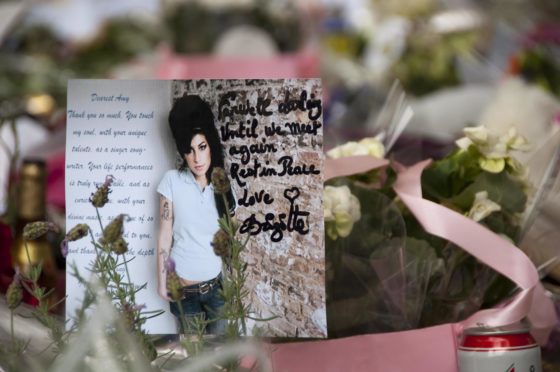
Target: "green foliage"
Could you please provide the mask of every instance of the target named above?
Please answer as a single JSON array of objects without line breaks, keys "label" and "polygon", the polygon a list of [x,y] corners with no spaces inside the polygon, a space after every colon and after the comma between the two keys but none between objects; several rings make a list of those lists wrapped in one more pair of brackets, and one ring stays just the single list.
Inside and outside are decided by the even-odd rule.
[{"label": "green foliage", "polygon": [[476,192],[487,191],[490,199],[501,205],[504,211],[511,213],[521,213],[525,208],[527,198],[523,190],[523,185],[511,178],[505,170],[497,174],[484,172],[478,175],[470,185],[462,190],[459,194],[451,198],[450,201],[461,209],[466,210],[472,206]]},{"label": "green foliage", "polygon": [[157,25],[141,21],[136,18],[118,18],[107,22],[102,31],[93,39],[83,44],[71,47],[60,39],[46,25],[25,25],[13,30],[5,44],[13,46],[12,50],[0,50],[0,103],[0,118],[11,118],[24,114],[26,101],[29,96],[39,94],[49,94],[55,101],[57,107],[64,107],[66,103],[67,83],[69,79],[80,77],[106,77],[111,69],[145,52],[152,51],[165,37]]},{"label": "green foliage", "polygon": [[545,90],[550,92],[556,96],[560,96],[560,66],[555,58],[555,52],[554,50],[557,46],[548,47],[541,44],[528,49],[520,53],[518,60],[520,72],[524,78],[538,85]]},{"label": "green foliage", "polygon": [[162,33],[157,25],[131,18],[118,18],[106,24],[102,31],[96,37],[87,44],[82,46],[68,61],[68,68],[78,76],[97,77],[101,77],[105,75],[113,68],[118,65],[128,61],[132,58],[148,51],[152,51],[163,38]]},{"label": "green foliage", "polygon": [[442,203],[456,195],[470,185],[482,171],[478,164],[478,159],[480,155],[472,146],[468,151],[463,151],[457,150],[442,160],[436,162],[422,173],[422,188],[425,197],[436,202]]},{"label": "green foliage", "polygon": [[301,27],[297,15],[297,9],[288,3],[283,3],[281,11],[274,9],[274,2],[267,0],[259,0],[253,6],[245,7],[231,7],[227,10],[217,9],[193,2],[178,4],[168,7],[164,16],[164,23],[168,29],[167,33],[170,37],[172,45],[175,51],[185,54],[194,54],[211,53],[216,42],[226,29],[241,25],[250,25],[255,26],[267,32],[275,42],[279,50],[284,52],[295,51],[300,46],[301,38]]},{"label": "green foliage", "polygon": [[401,81],[406,91],[418,96],[425,95],[443,87],[459,85],[459,80],[455,65],[457,57],[467,54],[473,48],[478,36],[475,32],[441,35],[424,31],[411,32],[404,55],[393,67],[393,75]]}]

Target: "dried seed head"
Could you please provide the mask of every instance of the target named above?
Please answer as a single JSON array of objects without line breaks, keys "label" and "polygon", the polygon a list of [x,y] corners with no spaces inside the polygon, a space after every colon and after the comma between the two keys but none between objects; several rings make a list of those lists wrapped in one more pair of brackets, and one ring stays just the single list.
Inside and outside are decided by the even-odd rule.
[{"label": "dried seed head", "polygon": [[102,238],[98,241],[103,245],[111,244],[115,242],[122,237],[123,231],[123,221],[126,214],[120,214],[111,221],[104,229]]},{"label": "dried seed head", "polygon": [[9,286],[6,293],[6,297],[8,308],[12,310],[18,307],[22,301],[23,295],[23,291],[19,274],[16,274],[13,279],[12,283]]},{"label": "dried seed head", "polygon": [[111,250],[117,254],[123,254],[127,252],[128,250],[128,243],[121,237],[119,237],[116,241],[111,244]]},{"label": "dried seed head", "polygon": [[81,239],[86,236],[89,232],[89,226],[86,224],[79,224],[75,226],[66,234],[66,236],[65,240],[70,241],[75,241]]},{"label": "dried seed head", "polygon": [[217,256],[224,257],[228,257],[230,254],[230,241],[228,233],[222,229],[219,229],[215,234],[212,241],[211,245],[213,246],[214,252]]},{"label": "dried seed head", "polygon": [[28,224],[24,227],[23,234],[23,238],[26,240],[34,240],[39,238],[45,234],[50,231],[57,232],[59,231],[58,227],[52,222],[38,221],[40,222],[33,222]]},{"label": "dried seed head", "polygon": [[181,300],[182,299],[182,295],[180,279],[176,272],[174,271],[168,271],[167,274],[167,281],[166,279],[167,287],[167,291],[169,292],[171,299],[176,302]]},{"label": "dried seed head", "polygon": [[226,194],[231,188],[229,180],[224,169],[220,167],[215,167],[212,171],[211,177],[211,181],[213,185],[215,192],[221,194]]},{"label": "dried seed head", "polygon": [[108,201],[108,196],[111,192],[110,186],[111,186],[114,179],[113,175],[108,175],[105,180],[104,183],[97,187],[97,190],[93,193],[92,193],[90,197],[90,201],[94,207],[98,208],[102,208]]}]

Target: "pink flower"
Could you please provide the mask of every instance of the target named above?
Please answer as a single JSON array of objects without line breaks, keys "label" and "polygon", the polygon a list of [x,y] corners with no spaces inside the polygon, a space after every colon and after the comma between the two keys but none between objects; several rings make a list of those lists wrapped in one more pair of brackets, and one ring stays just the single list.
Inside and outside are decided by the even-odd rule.
[{"label": "pink flower", "polygon": [[175,272],[175,269],[176,265],[174,260],[170,257],[165,261],[165,266],[166,270],[168,273],[173,272]]},{"label": "pink flower", "polygon": [[68,254],[68,241],[65,239],[61,242],[60,247],[60,248],[62,256],[66,258]]}]

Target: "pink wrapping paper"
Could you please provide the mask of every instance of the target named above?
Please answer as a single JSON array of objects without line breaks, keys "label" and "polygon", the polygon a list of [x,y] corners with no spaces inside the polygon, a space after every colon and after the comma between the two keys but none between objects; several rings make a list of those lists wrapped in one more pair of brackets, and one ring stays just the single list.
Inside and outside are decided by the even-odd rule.
[{"label": "pink wrapping paper", "polygon": [[[546,297],[535,267],[523,252],[507,241],[486,228],[462,215],[422,198],[420,179],[422,171],[431,161],[424,161],[409,168],[399,167],[399,175],[394,187],[395,191],[428,232],[453,242],[510,279],[519,286],[520,292],[500,308],[481,310],[462,322],[402,332],[365,335],[333,340],[279,344],[271,345],[271,360],[274,371],[411,371],[450,372],[457,371],[456,342],[463,328],[478,325],[501,326],[516,322],[527,316],[531,320],[532,328],[531,332],[540,343],[544,344],[557,319],[552,302]],[[387,161],[364,156],[326,160],[325,179],[362,172],[385,166]]]}]

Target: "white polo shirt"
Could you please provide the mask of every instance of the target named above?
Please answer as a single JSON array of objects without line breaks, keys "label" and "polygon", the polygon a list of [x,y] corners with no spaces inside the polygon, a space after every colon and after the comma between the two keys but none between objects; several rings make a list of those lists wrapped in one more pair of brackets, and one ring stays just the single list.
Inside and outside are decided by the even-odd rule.
[{"label": "white polo shirt", "polygon": [[214,235],[219,228],[218,220],[219,216],[216,207],[213,184],[209,185],[202,190],[195,180],[194,176],[190,170],[183,171],[169,170],[165,174],[157,188],[157,192],[172,202],[173,212],[173,241],[170,255],[176,263],[176,272],[182,278],[194,281],[206,281],[214,278],[221,272],[222,262],[220,257],[216,256],[211,245]]}]

